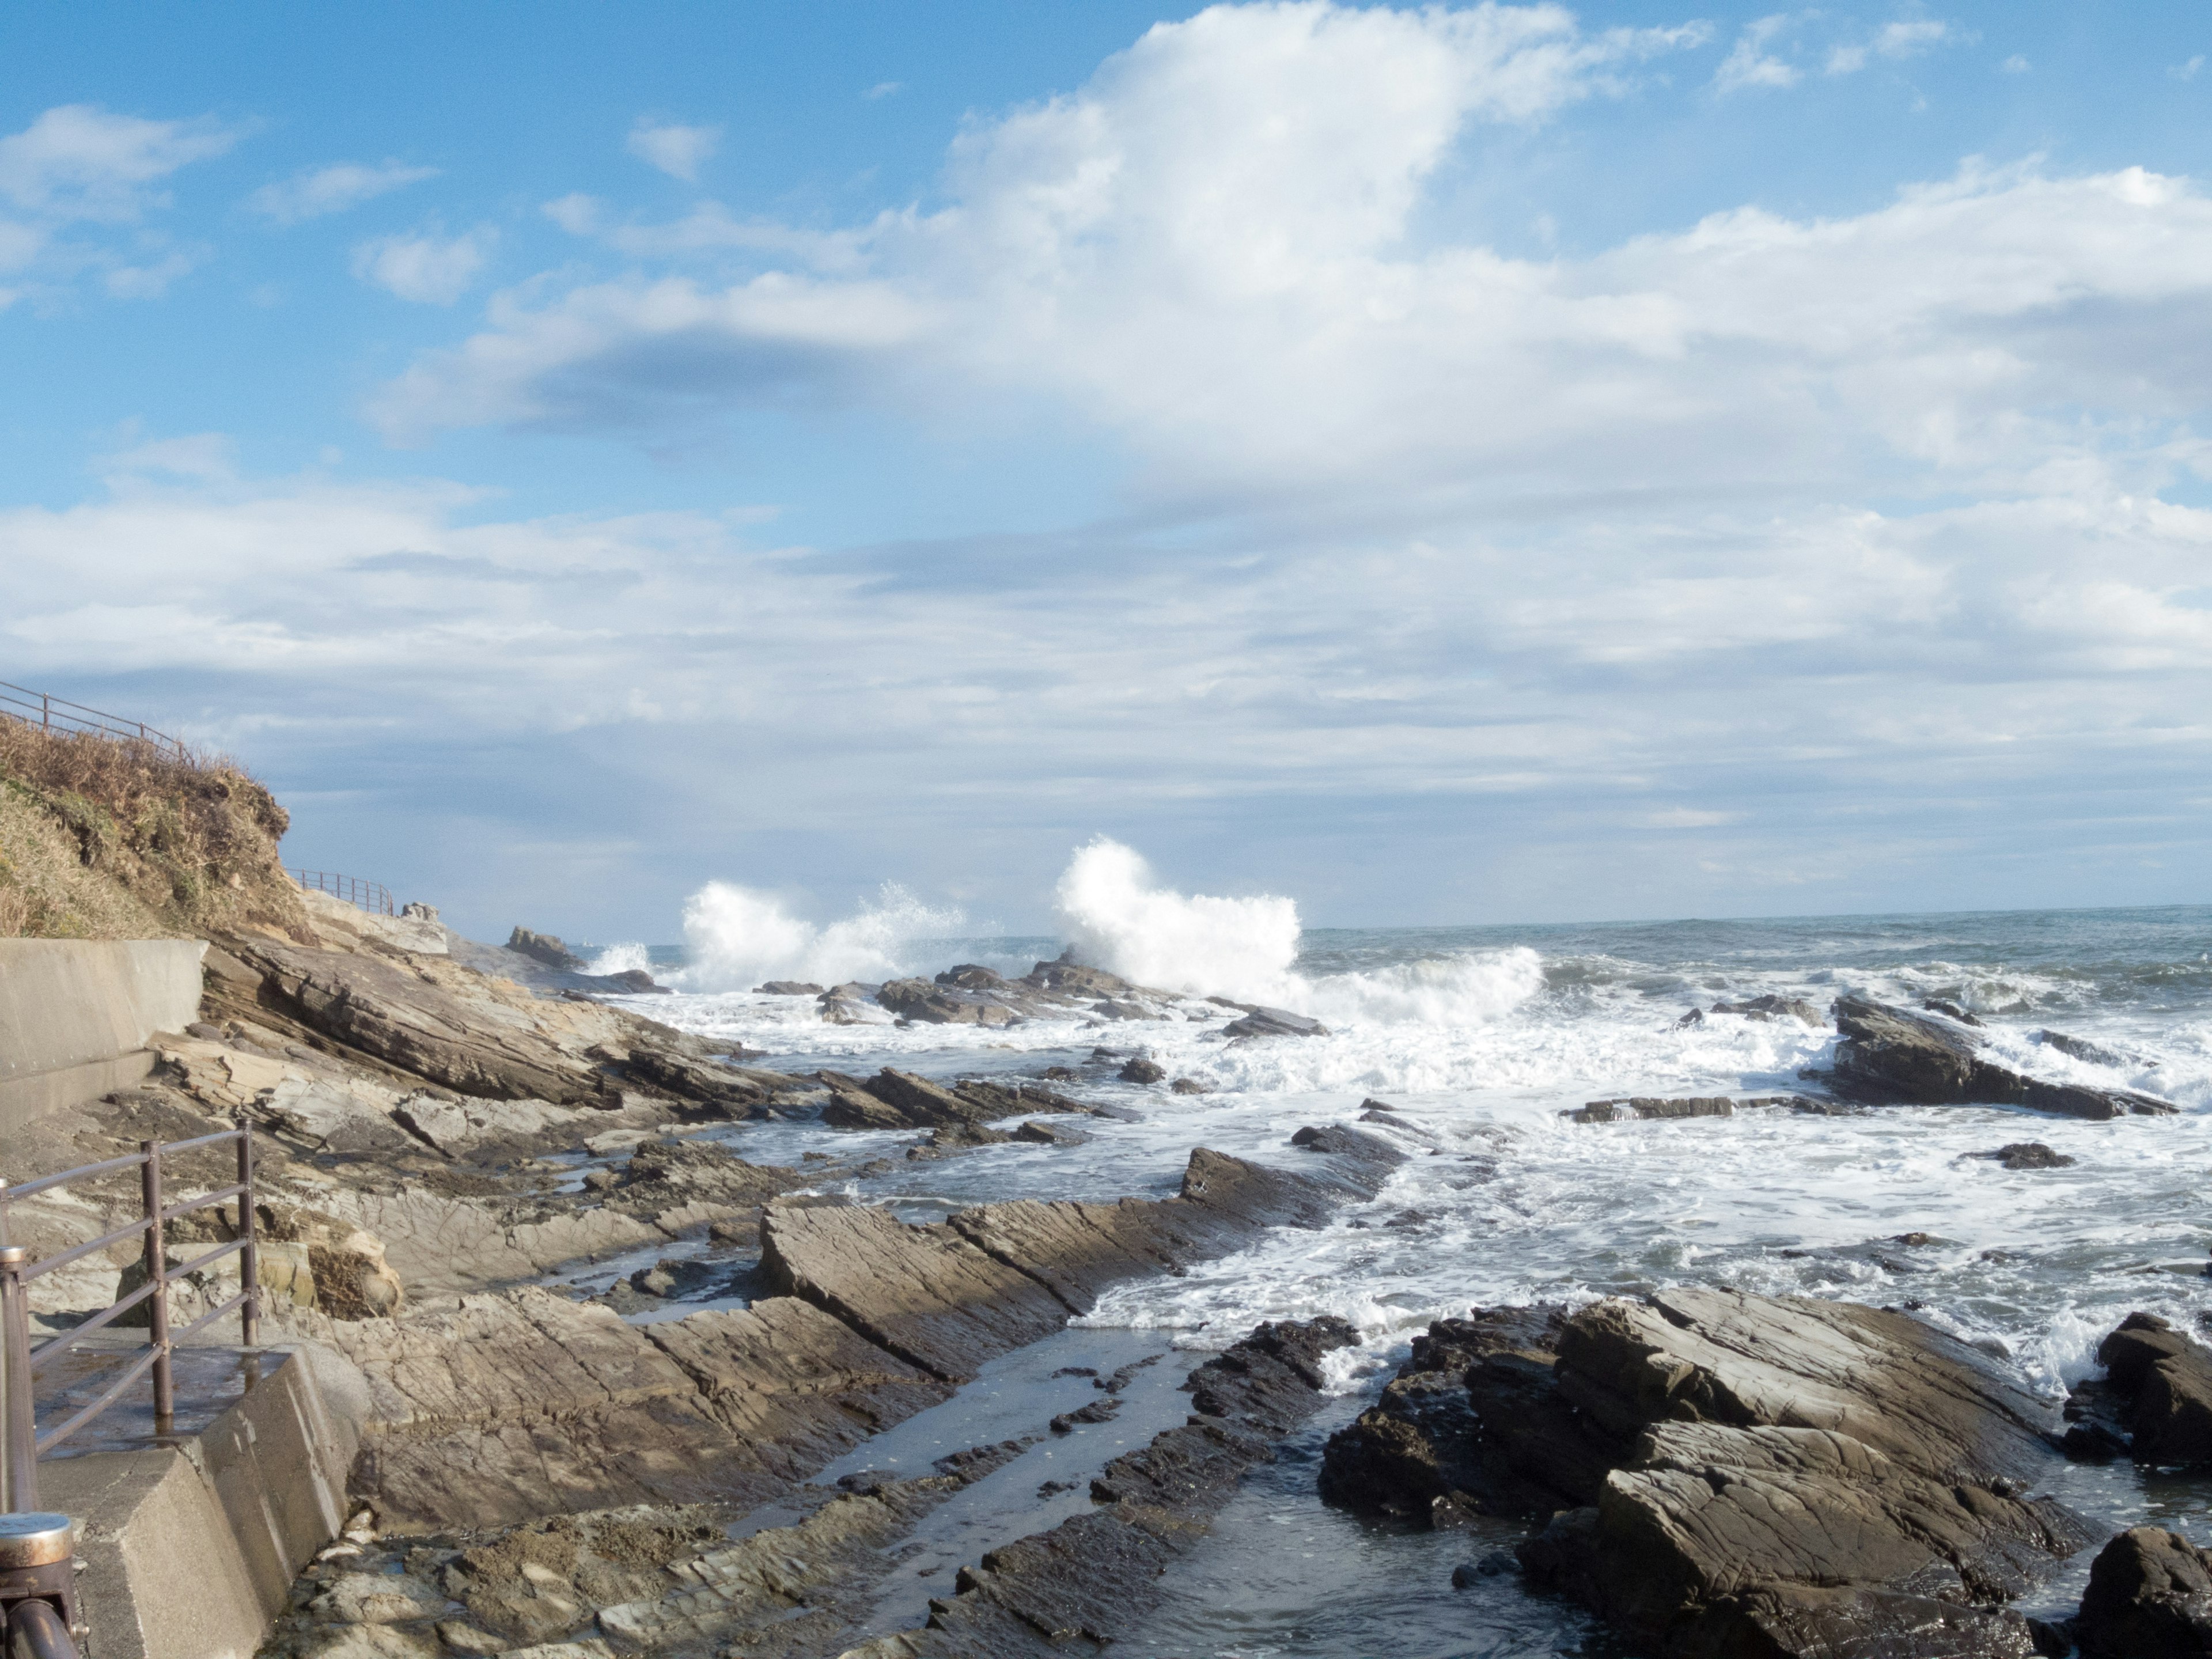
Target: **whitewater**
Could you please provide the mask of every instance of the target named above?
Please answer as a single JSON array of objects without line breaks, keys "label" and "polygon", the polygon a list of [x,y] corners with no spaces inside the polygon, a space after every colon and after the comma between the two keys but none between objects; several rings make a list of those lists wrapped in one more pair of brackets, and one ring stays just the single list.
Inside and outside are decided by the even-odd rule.
[{"label": "whitewater", "polygon": [[[2137,1308],[2200,1328],[2212,1321],[2211,1222],[2200,1197],[2212,1169],[2212,908],[1483,927],[1303,929],[1291,898],[1176,894],[1127,848],[1103,841],[1078,850],[1059,886],[1054,936],[959,936],[957,919],[892,887],[842,921],[814,927],[770,893],[717,883],[692,902],[677,994],[635,1000],[639,1012],[743,1048],[777,1069],[1023,1077],[1070,1067],[1069,1092],[1128,1108],[1133,1119],[1083,1118],[1087,1143],[1062,1150],[1001,1145],[921,1163],[900,1156],[912,1133],[850,1133],[799,1121],[720,1130],[750,1160],[798,1164],[809,1152],[883,1150],[881,1172],[836,1189],[918,1221],[1012,1196],[1106,1198],[1172,1193],[1193,1146],[1281,1163],[1291,1133],[1382,1101],[1419,1126],[1425,1139],[1375,1201],[1349,1206],[1321,1232],[1279,1231],[1239,1255],[1114,1291],[1085,1322],[1198,1352],[1225,1346],[1261,1320],[1341,1315],[1365,1342],[1338,1358],[1335,1406],[1249,1485],[1191,1565],[1163,1583],[1161,1607],[1129,1650],[1164,1655],[1519,1655],[1620,1652],[1577,1612],[1529,1598],[1510,1574],[1451,1590],[1451,1566],[1520,1535],[1408,1533],[1324,1510],[1312,1490],[1321,1443],[1372,1397],[1426,1322],[1483,1304],[1581,1300],[1694,1283],[1897,1305],[2012,1358],[2034,1387],[2054,1395],[2089,1371],[2097,1339]],[[1714,1004],[1774,993],[1825,1008],[1847,991],[1909,1006],[1942,998],[1977,1014],[1997,1059],[2027,1073],[2159,1094],[2181,1114],[2093,1123],[1991,1108],[1887,1108],[1835,1117],[1749,1109],[1729,1118],[1578,1125],[1562,1115],[1591,1100],[1631,1095],[1786,1096],[1828,1061],[1834,1030],[1711,1012]],[[975,962],[1014,976],[1060,953],[1193,999],[1215,994],[1317,1016],[1328,1036],[1231,1042],[1195,1003],[1166,1020],[1039,1019],[1001,1028],[824,1021],[811,998],[755,991],[769,979],[871,982]],[[2118,1468],[2072,1470],[2067,1502],[2121,1523],[2204,1524],[2212,1486]],[[1115,1081],[1121,1060],[1140,1054],[1206,1090],[1190,1096]],[[2033,1139],[2075,1160],[2069,1168],[2011,1172],[1979,1154]],[[647,952],[615,946],[594,967],[640,965]],[[2050,1031],[2095,1044],[2085,1060],[2052,1045]],[[2081,1588],[2064,1576],[2046,1592],[2054,1610]],[[1388,1598],[1370,1593],[1378,1572],[1405,1587]]]}]

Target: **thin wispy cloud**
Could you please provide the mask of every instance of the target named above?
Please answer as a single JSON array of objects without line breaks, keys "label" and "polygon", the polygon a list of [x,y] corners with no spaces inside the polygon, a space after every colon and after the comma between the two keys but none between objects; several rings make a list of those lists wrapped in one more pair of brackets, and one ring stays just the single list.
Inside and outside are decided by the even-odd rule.
[{"label": "thin wispy cloud", "polygon": [[1770,46],[1791,27],[1793,20],[1788,14],[1776,14],[1755,21],[1741,32],[1730,52],[1717,70],[1713,82],[1715,91],[1723,94],[1756,88],[1782,89],[1795,86],[1802,78],[1802,70],[1770,51]]},{"label": "thin wispy cloud", "polygon": [[2185,82],[2194,80],[2205,64],[2207,58],[2202,54],[2197,54],[2181,64],[2172,66],[2168,72],[2172,78]]},{"label": "thin wispy cloud", "polygon": [[895,94],[902,89],[903,83],[896,81],[885,81],[872,86],[862,94],[863,100],[876,100]]},{"label": "thin wispy cloud", "polygon": [[641,117],[625,140],[629,154],[672,177],[687,182],[696,182],[700,169],[718,148],[721,134],[720,127],[656,123]]},{"label": "thin wispy cloud", "polygon": [[337,163],[302,169],[288,179],[265,185],[246,199],[248,208],[281,224],[292,224],[343,212],[404,187],[439,176],[440,169],[388,161],[380,164]]}]

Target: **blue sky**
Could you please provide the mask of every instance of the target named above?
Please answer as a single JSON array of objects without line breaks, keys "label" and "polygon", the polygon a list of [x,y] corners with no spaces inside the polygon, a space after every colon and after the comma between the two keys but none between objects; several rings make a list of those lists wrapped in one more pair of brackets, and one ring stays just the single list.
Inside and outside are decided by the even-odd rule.
[{"label": "blue sky", "polygon": [[591,937],[673,937],[684,896],[711,878],[776,890],[823,918],[889,878],[983,922],[1040,926],[1070,849],[1098,832],[1133,843],[1181,887],[1291,894],[1316,923],[1438,922],[2202,901],[2212,635],[2207,400],[2212,19],[2196,5],[1553,8],[536,6],[16,6],[0,20],[0,677],[130,711],[240,754],[294,805],[295,859],[381,878],[485,934],[520,921]]}]

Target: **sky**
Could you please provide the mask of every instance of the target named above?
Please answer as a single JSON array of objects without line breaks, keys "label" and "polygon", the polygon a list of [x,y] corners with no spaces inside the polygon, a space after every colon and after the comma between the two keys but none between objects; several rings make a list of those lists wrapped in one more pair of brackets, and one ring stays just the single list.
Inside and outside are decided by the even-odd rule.
[{"label": "sky", "polygon": [[1182,890],[1293,896],[1309,925],[1401,925],[2203,902],[2212,789],[2212,14],[2195,3],[1763,7],[1043,3],[155,5],[25,3],[0,23],[0,678],[112,709],[240,757],[291,807],[290,860],[382,881],[482,938],[520,923],[590,939],[676,938],[685,897],[712,879],[769,890],[826,921],[890,880],[980,927],[1048,928],[1054,883],[1076,846],[1110,835]]}]

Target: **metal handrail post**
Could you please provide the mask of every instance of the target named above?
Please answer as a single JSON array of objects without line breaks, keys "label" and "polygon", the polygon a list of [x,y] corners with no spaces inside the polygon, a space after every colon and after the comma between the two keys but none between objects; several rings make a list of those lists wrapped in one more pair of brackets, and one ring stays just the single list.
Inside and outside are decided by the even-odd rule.
[{"label": "metal handrail post", "polygon": [[27,1290],[21,1275],[29,1251],[23,1246],[0,1247],[0,1364],[5,1369],[5,1423],[0,1425],[6,1445],[6,1506],[12,1513],[39,1510],[35,1421],[28,1365],[29,1341]]},{"label": "metal handrail post", "polygon": [[155,1349],[153,1379],[156,1432],[168,1432],[173,1418],[174,1394],[169,1350],[168,1269],[166,1255],[166,1225],[162,1219],[163,1197],[158,1141],[143,1140],[139,1147],[146,1160],[142,1167],[142,1188],[147,1226],[143,1257],[149,1283],[156,1285],[149,1301],[152,1344]]},{"label": "metal handrail post", "polygon": [[239,1198],[238,1237],[241,1239],[240,1267],[244,1299],[241,1308],[241,1335],[243,1346],[251,1348],[258,1346],[259,1308],[256,1204],[254,1187],[254,1163],[250,1125],[241,1112],[239,1121],[240,1133],[237,1149],[237,1182],[243,1189]]}]

